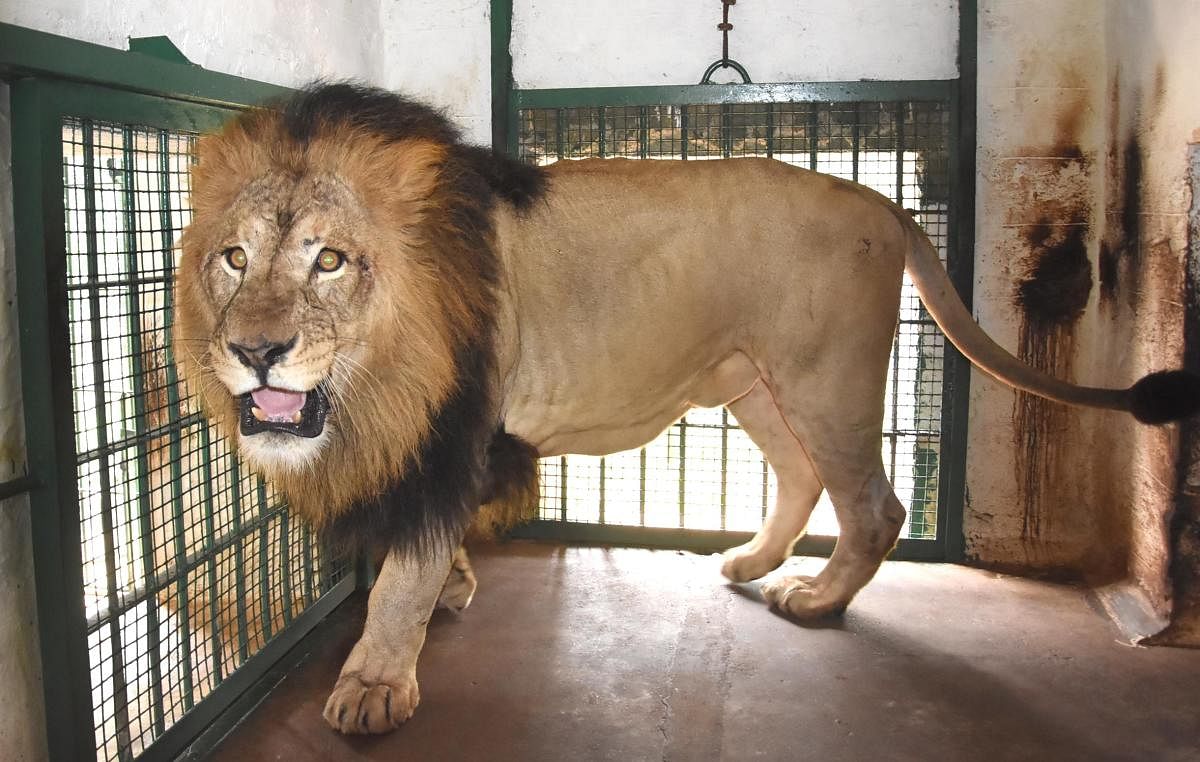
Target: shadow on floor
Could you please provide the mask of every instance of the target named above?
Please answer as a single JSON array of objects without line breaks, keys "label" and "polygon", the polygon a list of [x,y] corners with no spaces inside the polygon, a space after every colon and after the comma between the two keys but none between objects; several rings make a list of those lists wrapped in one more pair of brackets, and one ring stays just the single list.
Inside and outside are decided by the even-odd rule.
[{"label": "shadow on floor", "polygon": [[[766,611],[756,586],[729,585],[720,578],[714,558],[674,552],[513,543],[480,548],[473,554],[481,585],[473,605],[460,616],[436,613],[418,672],[423,703],[403,729],[380,738],[343,738],[324,726],[320,710],[362,625],[363,599],[344,605],[326,627],[326,643],[229,736],[213,755],[219,760],[748,760],[1042,760],[1200,760],[1200,651],[1137,649],[1118,643],[1109,623],[1092,612],[1080,590],[947,565],[888,563],[842,618],[820,627],[803,627]],[[775,573],[813,573],[821,559],[793,559]]]}]

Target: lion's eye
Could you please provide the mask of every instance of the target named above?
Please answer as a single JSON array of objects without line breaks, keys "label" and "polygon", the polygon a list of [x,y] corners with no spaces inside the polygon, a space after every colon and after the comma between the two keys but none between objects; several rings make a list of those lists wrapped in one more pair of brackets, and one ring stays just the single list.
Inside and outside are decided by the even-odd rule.
[{"label": "lion's eye", "polygon": [[224,252],[224,257],[229,267],[236,271],[244,270],[248,263],[248,258],[244,250],[239,247],[235,247],[229,249]]},{"label": "lion's eye", "polygon": [[338,251],[330,249],[323,249],[319,254],[315,264],[317,271],[328,273],[334,272],[341,268],[345,262],[345,255]]}]

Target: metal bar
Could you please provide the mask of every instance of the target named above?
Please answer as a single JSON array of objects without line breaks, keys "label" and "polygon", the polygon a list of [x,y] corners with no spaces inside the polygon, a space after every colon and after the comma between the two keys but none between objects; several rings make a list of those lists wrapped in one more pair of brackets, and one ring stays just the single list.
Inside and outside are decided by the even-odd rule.
[{"label": "metal bar", "polygon": [[206,420],[201,413],[193,413],[149,430],[140,435],[136,433],[108,442],[104,447],[98,447],[80,454],[76,459],[77,465],[93,460],[103,458],[137,445],[139,439],[152,439],[165,436],[174,435],[182,436],[182,432],[186,429],[202,423]]},{"label": "metal bar", "polygon": [[645,526],[646,514],[646,502],[647,490],[646,485],[647,463],[647,453],[645,448],[642,448],[639,453],[640,459],[639,486],[639,526]]},{"label": "metal bar", "polygon": [[34,76],[99,85],[114,86],[127,91],[220,106],[257,104],[293,93],[292,89],[206,70],[196,65],[170,62],[144,54],[118,50],[0,22],[0,80]]},{"label": "metal bar", "polygon": [[639,158],[644,159],[648,157],[649,153],[649,131],[648,106],[640,106],[639,111]]},{"label": "metal bar", "polygon": [[[84,212],[88,280],[96,279],[99,271],[99,239],[98,235],[95,170],[95,138],[93,123],[86,119],[82,124],[84,191]],[[100,316],[101,308],[99,289],[93,289],[88,292],[92,382],[95,405],[97,441],[103,446],[106,442],[108,430],[104,339]],[[115,729],[119,758],[129,760],[131,743],[129,734],[128,691],[124,671],[124,650],[119,614],[108,621],[113,688],[112,692]],[[110,463],[106,457],[101,459],[98,471],[100,486],[101,521],[104,550],[103,559],[105,569],[108,604],[111,610],[118,608],[114,530]]]},{"label": "metal bar", "polygon": [[279,514],[280,518],[280,554],[282,596],[282,614],[284,627],[289,626],[293,618],[293,613],[290,535],[290,515],[288,511],[284,511]]},{"label": "metal bar", "polygon": [[681,105],[680,110],[681,160],[687,160],[688,156],[688,139],[689,113],[687,105]]},{"label": "metal bar", "polygon": [[904,103],[896,103],[894,109],[894,127],[896,143],[896,204],[903,207],[905,199],[903,182],[904,178],[904,154],[905,150]]},{"label": "metal bar", "polygon": [[957,86],[954,80],[914,80],[910,81],[877,81],[753,84],[721,84],[666,86],[615,87],[514,90],[512,96],[518,109],[610,106],[614,107],[667,105],[702,105],[728,103],[839,102],[870,101],[947,101]]},{"label": "metal bar", "polygon": [[769,511],[769,464],[764,455],[761,459],[762,464],[761,481],[762,488],[761,515],[762,520],[765,521]]},{"label": "metal bar", "polygon": [[606,127],[606,109],[603,105],[598,108],[598,122],[599,126],[598,143],[598,154],[599,158],[606,158],[606,140],[607,136]]},{"label": "metal bar", "polygon": [[727,408],[722,408],[721,442],[721,463],[720,486],[720,527],[723,531],[726,527],[727,507],[728,477],[728,455],[729,413]]},{"label": "metal bar", "polygon": [[[947,268],[960,297],[970,310],[972,302],[975,236],[976,126],[978,31],[978,0],[960,0],[959,7],[959,78],[950,99],[950,141],[949,152],[950,207],[948,219]],[[970,365],[949,342],[945,342],[943,365],[942,431],[938,468],[939,480],[937,522],[939,538],[943,543],[945,560],[960,561],[965,557],[965,541],[962,522],[966,492],[965,471],[971,371]]]},{"label": "metal bar", "polygon": [[231,494],[233,505],[232,532],[234,552],[235,600],[239,661],[244,662],[249,658],[248,629],[248,615],[246,607],[246,583],[243,571],[245,567],[242,516],[243,505],[242,482],[240,470],[240,462],[236,454],[229,452],[230,463]]},{"label": "metal bar", "polygon": [[856,103],[852,105],[854,114],[852,128],[851,132],[852,136],[852,175],[851,179],[855,182],[859,182],[861,139],[861,108],[860,104]]},{"label": "metal bar", "polygon": [[568,468],[566,455],[560,458],[560,467],[559,471],[560,483],[560,510],[559,521],[564,522],[567,520],[568,507],[567,503],[568,497],[567,491],[568,487],[567,468]]},{"label": "metal bar", "polygon": [[510,119],[515,109],[515,104],[511,96],[513,88],[512,61],[510,49],[512,26],[512,0],[491,0],[490,7],[491,106],[492,110],[492,149],[497,152],[509,152],[509,142],[517,136],[508,134]]},{"label": "metal bar", "polygon": [[733,151],[732,124],[732,106],[723,103],[720,107],[720,142],[723,158],[731,158]]},{"label": "metal bar", "polygon": [[[271,608],[271,598],[270,567],[271,563],[269,535],[270,529],[269,524],[258,530],[259,542],[259,578],[261,594],[259,599],[262,622],[263,643],[269,642],[273,635],[273,620]],[[256,491],[260,518],[268,519],[268,512],[265,481],[259,476]]]},{"label": "metal bar", "polygon": [[[751,532],[684,529],[669,527],[647,527],[576,522],[561,524],[555,521],[536,520],[517,527],[508,535],[512,538],[587,543],[709,552],[720,551],[747,542],[755,535]],[[889,556],[892,560],[939,560],[943,549],[938,541],[902,538]],[[804,535],[793,550],[794,555],[829,556],[837,538],[817,535]]]},{"label": "metal bar", "polygon": [[13,497],[32,491],[41,486],[40,482],[32,476],[27,475],[19,477],[0,483],[0,501],[6,500]]},{"label": "metal bar", "polygon": [[606,501],[606,459],[601,456],[599,464],[599,501],[598,520],[601,524],[605,523]]},{"label": "metal bar", "polygon": [[[145,400],[145,369],[143,365],[144,351],[140,321],[142,310],[140,294],[137,285],[129,284],[127,298],[128,330],[131,341],[131,356],[134,396],[135,429],[140,433],[136,446],[138,495],[137,502],[139,532],[141,536],[142,574],[147,586],[157,588],[157,572],[154,556],[154,545],[149,482],[150,462],[145,433],[149,428]],[[133,130],[127,126],[122,129],[123,145],[123,220],[126,255],[126,269],[131,276],[137,273],[137,203],[134,141]],[[153,732],[155,738],[164,731],[164,719],[160,649],[161,642],[157,607],[151,604],[146,606],[146,633],[150,667]]]},{"label": "metal bar", "polygon": [[564,151],[566,114],[565,109],[556,109],[556,155],[557,159],[562,160],[565,154]]},{"label": "metal bar", "polygon": [[819,105],[815,103],[811,103],[807,105],[809,110],[807,129],[808,133],[807,135],[809,146],[809,169],[813,170],[817,170],[818,164],[819,140]]},{"label": "metal bar", "polygon": [[310,606],[315,599],[313,581],[313,554],[312,550],[313,536],[310,528],[307,522],[302,522],[302,543],[303,585],[304,607]]},{"label": "metal bar", "polygon": [[678,448],[679,465],[678,476],[679,527],[683,529],[686,525],[686,435],[687,425],[686,416],[677,423],[679,443]]},{"label": "metal bar", "polygon": [[775,152],[775,103],[765,103],[766,113],[766,135],[767,157],[773,159]]},{"label": "metal bar", "polygon": [[[904,199],[904,156],[905,150],[904,107],[903,103],[895,103],[894,108],[894,130],[896,145],[895,179],[896,183],[896,203],[902,206]],[[891,412],[890,431],[894,432],[898,429],[899,395],[900,378],[899,373],[900,343],[904,335],[902,330],[897,330],[892,349],[892,376],[890,392],[891,398]],[[888,477],[890,481],[895,481],[898,438],[894,435],[889,438],[889,454]]]},{"label": "metal bar", "polygon": [[46,725],[47,756],[52,760],[81,760],[95,757],[89,656],[84,624],[81,528],[78,515],[78,485],[75,467],[74,417],[64,412],[74,410],[68,316],[63,168],[63,125],[55,87],[32,79],[15,81],[10,88],[13,186],[22,190],[13,197],[16,262],[24,420],[29,470],[44,483],[29,494],[33,562],[45,716],[55,720]]},{"label": "metal bar", "polygon": [[[174,550],[179,573],[175,579],[179,607],[178,612],[182,640],[181,654],[183,662],[181,674],[184,707],[186,711],[191,709],[195,702],[192,678],[192,635],[188,575],[185,568],[186,552],[186,530],[182,489],[182,435],[176,430],[170,434],[169,445],[171,477],[172,528],[174,533]],[[170,171],[169,132],[159,129],[157,140],[159,183],[159,219],[164,250],[170,252],[174,246],[170,209]],[[181,418],[180,384],[174,360],[174,347],[169,341],[165,344],[168,416],[172,421]],[[173,292],[169,292],[165,301],[164,319],[167,325],[172,325],[174,312]],[[173,264],[168,256],[166,267],[173,272]]]},{"label": "metal bar", "polygon": [[169,276],[153,276],[143,278],[131,275],[127,277],[99,280],[95,283],[70,283],[66,286],[67,292],[85,291],[93,287],[103,288],[124,287],[130,287],[139,285],[170,284],[171,280]]},{"label": "metal bar", "polygon": [[214,548],[216,543],[212,464],[212,456],[209,425],[205,421],[200,430],[200,450],[202,454],[202,487],[205,540],[205,552],[208,556],[208,572],[210,635],[212,645],[210,649],[215,686],[223,681],[223,656],[224,646],[221,629],[219,625],[220,618],[217,564],[217,553]]}]

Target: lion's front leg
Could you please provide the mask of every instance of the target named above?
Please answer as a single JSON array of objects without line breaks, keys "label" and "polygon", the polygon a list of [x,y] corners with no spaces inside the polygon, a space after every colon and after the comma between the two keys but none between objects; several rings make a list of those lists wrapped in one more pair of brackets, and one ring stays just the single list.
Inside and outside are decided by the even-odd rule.
[{"label": "lion's front leg", "polygon": [[421,557],[392,550],[388,553],[369,599],[367,616],[363,634],[347,659],[325,707],[324,716],[330,726],[343,733],[383,733],[398,727],[412,715],[419,701],[416,668],[417,660],[425,639],[427,623],[446,579],[446,571],[451,565],[451,544],[445,544]]}]

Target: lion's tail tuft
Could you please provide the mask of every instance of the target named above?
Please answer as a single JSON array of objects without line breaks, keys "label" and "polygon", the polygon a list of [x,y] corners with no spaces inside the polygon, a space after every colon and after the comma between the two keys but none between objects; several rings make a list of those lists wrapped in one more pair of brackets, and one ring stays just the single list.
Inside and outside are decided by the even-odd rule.
[{"label": "lion's tail tuft", "polygon": [[1185,370],[1151,372],[1128,389],[1131,413],[1142,423],[1159,424],[1186,418],[1200,411],[1200,376]]}]

